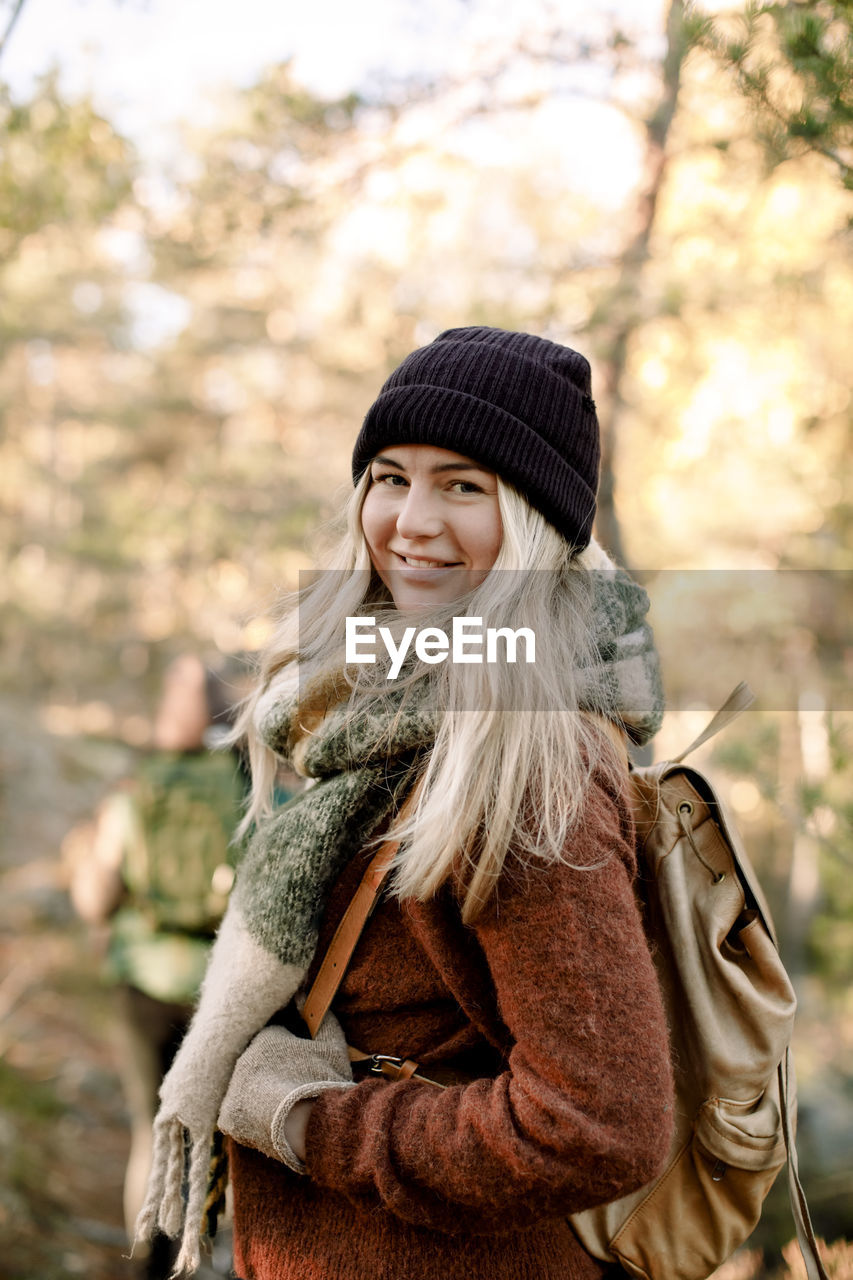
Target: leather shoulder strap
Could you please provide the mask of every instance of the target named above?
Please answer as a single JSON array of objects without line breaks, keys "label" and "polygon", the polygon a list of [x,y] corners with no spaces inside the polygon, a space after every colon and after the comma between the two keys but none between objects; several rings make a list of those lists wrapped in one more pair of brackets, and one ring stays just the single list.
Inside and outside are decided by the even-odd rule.
[{"label": "leather shoulder strap", "polygon": [[[382,843],[368,864],[361,881],[335,932],[304,1004],[302,1016],[313,1039],[316,1034],[336,994],[365,925],[377,903],[400,843],[398,839],[388,839]],[[405,801],[397,817],[398,822],[407,818],[415,805],[419,788],[417,783]]]},{"label": "leather shoulder strap", "polygon": [[808,1280],[830,1280],[821,1258],[819,1246],[810,1216],[805,1194],[799,1176],[797,1156],[794,1134],[795,1112],[792,1053],[789,1046],[784,1057],[777,1070],[780,1096],[782,1129],[787,1155],[789,1198],[800,1250],[804,1262]]}]

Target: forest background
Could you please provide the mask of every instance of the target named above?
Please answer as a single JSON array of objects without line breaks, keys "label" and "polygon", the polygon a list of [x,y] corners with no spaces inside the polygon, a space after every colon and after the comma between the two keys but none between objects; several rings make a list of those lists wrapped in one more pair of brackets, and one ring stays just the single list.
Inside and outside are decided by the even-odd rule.
[{"label": "forest background", "polygon": [[[758,704],[704,754],[737,813],[772,904],[802,1005],[797,1033],[801,1163],[819,1233],[840,1243],[853,1232],[853,817],[850,338],[853,303],[853,4],[840,0],[706,10],[658,0],[611,8],[535,0],[511,16],[488,0],[367,8],[368,52],[346,57],[351,30],[331,16],[317,75],[300,62],[300,18],[288,17],[293,54],[186,104],[167,145],[154,146],[90,91],[70,87],[62,65],[25,87],[14,75],[17,42],[38,19],[40,0],[5,0],[0,14],[0,276],[0,547],[2,574],[0,801],[0,1276],[119,1275],[121,1169],[126,1140],[96,950],[67,907],[61,839],[150,742],[152,703],[168,660],[189,648],[210,661],[258,650],[271,630],[277,597],[316,561],[319,528],[340,509],[354,432],[385,374],[411,349],[450,325],[480,323],[529,330],[578,347],[591,357],[604,441],[599,538],[648,585],[670,704],[655,756],[684,745],[739,678],[750,679]],[[796,1272],[783,1187],[778,1187],[751,1247],[726,1271],[729,1280]],[[75,6],[66,5],[59,44],[76,51]],[[851,1252],[837,1244],[832,1276],[853,1276]],[[181,44],[163,50],[164,76],[180,75]],[[157,6],[115,3],[116,14],[154,19]],[[225,7],[211,6],[209,26],[229,30]],[[266,20],[284,28],[283,8],[266,3]]]}]

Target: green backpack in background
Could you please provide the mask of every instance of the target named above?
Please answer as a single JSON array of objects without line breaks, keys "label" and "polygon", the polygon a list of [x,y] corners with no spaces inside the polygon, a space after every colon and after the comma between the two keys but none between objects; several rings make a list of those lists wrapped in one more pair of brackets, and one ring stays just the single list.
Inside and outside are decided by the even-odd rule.
[{"label": "green backpack in background", "polygon": [[225,910],[240,849],[230,842],[242,816],[247,787],[246,776],[235,753],[224,751],[203,751],[195,753],[156,753],[143,760],[128,793],[131,801],[130,833],[126,848],[123,873],[131,904],[154,929],[212,935]]}]

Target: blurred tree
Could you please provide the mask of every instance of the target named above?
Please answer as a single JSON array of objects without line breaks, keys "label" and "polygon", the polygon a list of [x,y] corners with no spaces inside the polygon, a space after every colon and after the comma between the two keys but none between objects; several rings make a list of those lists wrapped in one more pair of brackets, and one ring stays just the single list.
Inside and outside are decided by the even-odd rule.
[{"label": "blurred tree", "polygon": [[[121,729],[138,742],[146,726],[127,712],[143,695],[152,644],[232,650],[258,639],[244,636],[241,623],[284,581],[294,582],[293,550],[321,501],[333,506],[324,464],[310,468],[315,482],[302,482],[303,458],[316,443],[290,429],[294,408],[331,404],[307,355],[316,323],[307,302],[323,269],[322,243],[345,199],[333,164],[351,135],[356,101],[323,103],[291,85],[284,68],[235,102],[232,124],[197,141],[203,156],[195,175],[176,181],[140,172],[131,149],[87,102],[65,103],[50,78],[25,105],[3,98],[5,134],[0,163],[0,245],[3,249],[0,376],[2,536],[8,562],[3,589],[10,607],[2,660],[6,679],[65,703],[92,700],[84,727]],[[339,397],[352,395],[344,366]]]},{"label": "blurred tree", "polygon": [[[823,161],[828,175],[840,178],[843,189],[853,190],[853,4],[848,0],[787,0],[783,3],[749,3],[741,10],[714,17],[697,18],[699,43],[708,51],[750,109],[746,122],[766,172],[773,178],[784,164],[795,169],[811,156]],[[833,474],[844,478],[836,499],[825,504],[825,520],[820,532],[825,552],[834,553],[834,563],[849,563],[846,553],[853,544],[853,505],[850,501],[849,440],[850,436],[849,381],[843,367],[847,359],[845,355],[836,366],[836,411],[829,422],[825,413],[815,413],[805,425],[807,432],[835,436]],[[853,217],[849,202],[840,206],[847,225],[839,218],[830,249],[835,270],[849,268]],[[798,282],[802,299],[808,308],[820,290],[831,288],[822,271],[814,270],[803,274]],[[743,141],[743,124],[715,139],[722,151]],[[801,542],[790,547],[790,563],[810,563],[811,557]],[[829,197],[812,205],[816,213],[830,204]],[[836,290],[836,298],[844,308],[848,294]],[[825,180],[818,176],[816,190],[825,189]],[[804,180],[797,175],[792,182],[802,187]]]},{"label": "blurred tree", "polygon": [[[321,100],[298,85],[288,67],[275,68],[252,90],[231,96],[215,126],[188,136],[189,156],[178,175],[140,175],[127,145],[86,107],[60,103],[50,84],[26,107],[7,102],[7,138],[0,173],[6,257],[0,327],[7,343],[0,384],[9,434],[6,497],[12,561],[9,591],[35,626],[33,646],[18,633],[39,681],[89,690],[144,670],[148,645],[170,639],[231,647],[258,644],[270,620],[246,624],[311,557],[300,545],[320,513],[332,514],[353,431],[383,375],[409,348],[449,324],[486,323],[534,329],[594,353],[606,447],[600,531],[612,548],[621,545],[614,490],[633,563],[704,563],[707,555],[764,556],[762,563],[842,564],[846,422],[844,317],[850,305],[849,258],[837,236],[842,205],[822,194],[807,225],[799,213],[807,172],[763,184],[726,79],[694,44],[696,29],[676,0],[670,4],[663,62],[623,32],[609,30],[592,46],[549,26],[490,51],[469,81],[395,89],[393,98]],[[553,111],[580,94],[628,115],[646,165],[635,196],[618,218],[579,182],[595,174],[570,152],[576,136]],[[104,654],[81,642],[56,657],[56,639],[79,613],[81,637],[96,631]],[[827,245],[840,249],[828,305]],[[758,476],[766,498],[753,500]]]},{"label": "blurred tree", "polygon": [[666,45],[660,69],[660,97],[644,120],[644,152],[643,177],[637,196],[629,237],[618,258],[614,283],[601,290],[589,322],[599,355],[605,402],[601,414],[602,461],[596,527],[599,537],[620,563],[628,563],[618,514],[617,489],[619,436],[627,414],[629,344],[645,318],[643,271],[649,257],[659,198],[666,178],[669,134],[677,111],[683,66],[695,33],[687,18],[683,0],[671,0],[665,17]]},{"label": "blurred tree", "polygon": [[14,27],[22,11],[25,0],[12,0],[8,12],[0,12],[0,22],[2,26],[0,30],[0,58],[6,47]]},{"label": "blurred tree", "polygon": [[146,238],[152,283],[185,301],[185,322],[178,333],[149,352],[157,370],[146,389],[146,414],[160,425],[157,467],[170,523],[157,522],[148,508],[146,473],[140,476],[138,523],[141,563],[173,584],[151,601],[142,623],[149,635],[183,629],[213,639],[221,648],[256,647],[263,638],[263,620],[244,630],[250,614],[270,608],[276,592],[295,585],[297,568],[310,562],[299,552],[306,531],[335,509],[335,492],[344,474],[332,468],[360,375],[382,357],[364,350],[371,333],[355,334],[349,351],[339,340],[333,313],[343,281],[333,279],[329,244],[358,187],[358,97],[324,101],[301,89],[284,65],[273,69],[252,89],[232,96],[216,126],[187,136],[191,165],[175,180],[166,199],[149,203]]},{"label": "blurred tree", "polygon": [[64,102],[52,77],[45,79],[27,104],[14,103],[5,89],[0,90],[0,506],[0,535],[6,564],[3,579],[7,619],[4,667],[24,688],[54,669],[58,639],[64,635],[70,663],[90,625],[100,562],[111,557],[115,548],[90,544],[84,489],[97,483],[98,463],[113,447],[115,428],[104,421],[111,405],[120,418],[126,398],[108,358],[123,345],[127,320],[122,286],[106,248],[106,232],[132,200],[135,160],[132,149],[86,101]]},{"label": "blurred tree", "polygon": [[0,155],[0,257],[5,262],[14,256],[25,237],[55,224],[79,230],[93,228],[115,211],[130,192],[134,162],[131,148],[94,109],[86,99],[71,103],[62,100],[54,72],[43,79],[30,103],[14,103],[7,88],[0,84],[0,134],[4,143]]},{"label": "blurred tree", "polygon": [[850,978],[853,973],[853,821],[853,746],[850,739],[851,724],[848,716],[828,716],[827,767],[823,776],[806,777],[802,783],[801,802],[809,832],[819,847],[821,862],[821,888],[819,908],[812,920],[809,939],[811,967],[821,974],[834,998],[844,1003],[850,995]]},{"label": "blurred tree", "polygon": [[853,188],[853,5],[850,0],[787,0],[783,3],[748,3],[741,12],[706,20],[702,25],[702,41],[732,76],[736,87],[752,108],[755,131],[770,168],[813,151],[831,161],[846,188]]}]

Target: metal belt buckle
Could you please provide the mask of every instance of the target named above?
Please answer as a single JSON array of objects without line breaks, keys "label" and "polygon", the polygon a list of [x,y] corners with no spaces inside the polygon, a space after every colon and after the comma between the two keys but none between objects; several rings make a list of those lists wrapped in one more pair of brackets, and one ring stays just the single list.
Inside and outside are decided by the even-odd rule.
[{"label": "metal belt buckle", "polygon": [[388,1064],[398,1069],[402,1067],[405,1060],[397,1056],[375,1053],[370,1056],[370,1072],[376,1074],[383,1074],[383,1064]]}]

